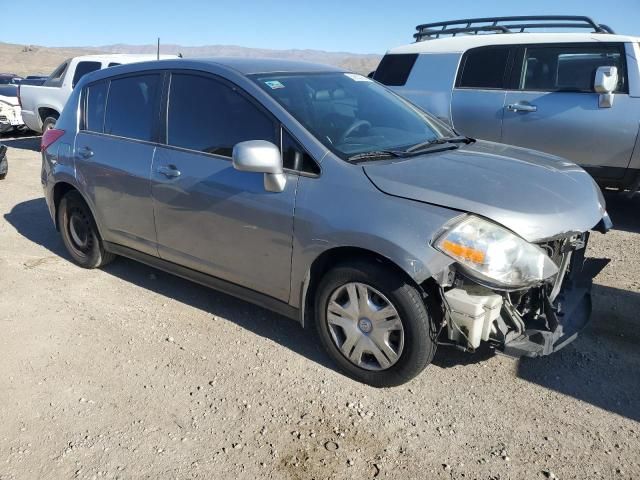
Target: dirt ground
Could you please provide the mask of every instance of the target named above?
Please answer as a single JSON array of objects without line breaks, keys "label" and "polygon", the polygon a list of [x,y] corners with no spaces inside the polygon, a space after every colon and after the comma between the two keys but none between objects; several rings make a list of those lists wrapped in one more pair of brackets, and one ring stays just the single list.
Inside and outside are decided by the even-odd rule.
[{"label": "dirt ground", "polygon": [[0,480],[136,478],[171,479],[255,479],[395,478],[410,479],[640,479],[640,195],[631,201],[615,194],[606,195],[616,229],[605,235],[593,233],[589,255],[612,260],[596,279],[593,321],[577,342],[548,358],[516,360],[482,353],[471,355],[441,347],[433,363],[421,376],[403,387],[379,390],[354,382],[336,371],[312,334],[291,321],[244,302],[123,258],[102,270],[86,271],[72,264],[50,220],[41,191],[38,139],[9,140],[9,175],[0,185]]}]

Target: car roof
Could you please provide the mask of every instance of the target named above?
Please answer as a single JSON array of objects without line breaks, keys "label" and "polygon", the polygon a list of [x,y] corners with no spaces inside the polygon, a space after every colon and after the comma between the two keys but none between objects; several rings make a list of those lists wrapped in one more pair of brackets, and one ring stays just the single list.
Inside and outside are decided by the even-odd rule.
[{"label": "car roof", "polygon": [[346,70],[337,67],[321,64],[303,61],[261,57],[215,57],[213,58],[204,58],[188,59],[189,62],[199,62],[205,64],[212,64],[225,67],[230,68],[244,75],[267,73],[284,73],[303,72],[307,73],[322,72],[341,72]]},{"label": "car roof", "polygon": [[493,33],[489,34],[482,34],[460,35],[449,37],[426,40],[405,45],[390,49],[387,53],[393,54],[410,53],[461,53],[471,48],[483,46],[498,45],[528,44],[561,43],[604,42],[618,42],[623,43],[640,41],[640,37],[636,37],[624,35],[597,33]]},{"label": "car roof", "polygon": [[233,75],[247,76],[253,74],[300,73],[345,72],[346,70],[332,66],[314,63],[299,61],[268,58],[253,58],[220,57],[216,58],[201,58],[173,59],[124,64],[119,66],[95,71],[84,76],[85,83],[118,75],[127,74],[143,71],[159,69],[180,69],[210,71],[214,72],[221,70],[226,71]]}]

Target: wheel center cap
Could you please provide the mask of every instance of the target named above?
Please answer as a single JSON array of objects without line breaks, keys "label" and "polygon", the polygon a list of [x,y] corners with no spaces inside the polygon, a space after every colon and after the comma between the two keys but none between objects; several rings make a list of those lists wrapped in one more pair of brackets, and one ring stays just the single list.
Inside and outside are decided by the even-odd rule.
[{"label": "wheel center cap", "polygon": [[370,333],[373,327],[372,323],[369,319],[365,318],[361,318],[358,322],[358,328],[364,333]]}]

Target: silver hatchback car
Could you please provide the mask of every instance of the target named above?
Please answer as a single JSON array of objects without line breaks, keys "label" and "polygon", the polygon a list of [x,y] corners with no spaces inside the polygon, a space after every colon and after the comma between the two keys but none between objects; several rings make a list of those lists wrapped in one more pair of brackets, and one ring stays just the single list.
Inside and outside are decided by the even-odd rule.
[{"label": "silver hatchback car", "polygon": [[458,136],[445,125],[369,78],[330,67],[294,61],[227,59],[171,60],[114,67],[87,75],[75,90],[54,129],[44,133],[42,181],[51,216],[72,258],[85,268],[101,267],[120,254],[264,306],[307,325],[314,324],[321,342],[340,369],[357,380],[376,386],[401,385],[422,371],[432,360],[438,343],[452,344],[471,352],[484,343],[509,355],[546,356],[570,342],[589,318],[591,275],[582,267],[590,229],[605,232],[610,226],[601,192],[589,175],[573,163],[538,152]]}]

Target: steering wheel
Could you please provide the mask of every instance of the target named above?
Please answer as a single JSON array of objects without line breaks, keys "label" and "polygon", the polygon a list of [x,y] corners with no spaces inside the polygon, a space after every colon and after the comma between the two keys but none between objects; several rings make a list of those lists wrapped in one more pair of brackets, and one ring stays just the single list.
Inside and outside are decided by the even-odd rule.
[{"label": "steering wheel", "polygon": [[355,120],[347,129],[341,136],[338,143],[344,143],[348,137],[357,130],[364,126],[371,127],[371,122],[364,120]]}]

